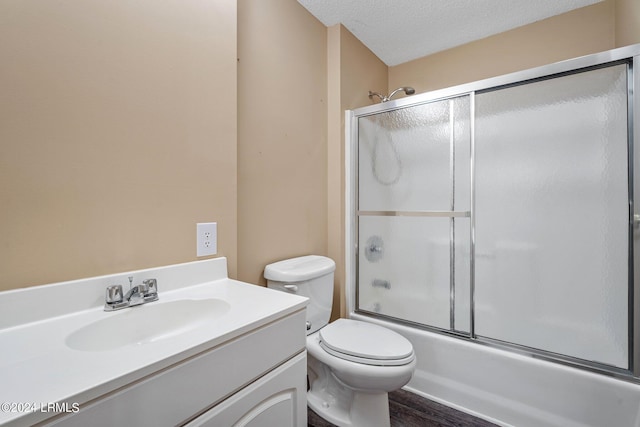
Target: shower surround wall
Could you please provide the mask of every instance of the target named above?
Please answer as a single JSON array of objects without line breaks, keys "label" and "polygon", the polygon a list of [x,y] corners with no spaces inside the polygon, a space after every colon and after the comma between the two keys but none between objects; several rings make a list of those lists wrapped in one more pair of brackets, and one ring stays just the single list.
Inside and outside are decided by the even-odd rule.
[{"label": "shower surround wall", "polygon": [[639,45],[347,112],[351,142],[348,154],[347,274],[352,317],[389,326],[410,338],[418,354],[418,370],[408,387],[419,393],[507,426],[640,425],[640,392],[634,323],[638,306],[633,273],[633,223],[634,157],[633,124],[637,119],[638,101],[633,99],[633,87],[638,85],[638,61]]}]

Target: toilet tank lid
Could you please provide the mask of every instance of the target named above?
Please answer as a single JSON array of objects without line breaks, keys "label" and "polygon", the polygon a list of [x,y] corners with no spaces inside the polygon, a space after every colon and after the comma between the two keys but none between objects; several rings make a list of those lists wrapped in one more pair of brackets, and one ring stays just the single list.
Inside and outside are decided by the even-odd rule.
[{"label": "toilet tank lid", "polygon": [[335,262],[331,259],[323,256],[311,255],[288,259],[273,263],[266,266],[264,272],[264,277],[269,280],[281,282],[300,282],[320,277],[335,271]]}]

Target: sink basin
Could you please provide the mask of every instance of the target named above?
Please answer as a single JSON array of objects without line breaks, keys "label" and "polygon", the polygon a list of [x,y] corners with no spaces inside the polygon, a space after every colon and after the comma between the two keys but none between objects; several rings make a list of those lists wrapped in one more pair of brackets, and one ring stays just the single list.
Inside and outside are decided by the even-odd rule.
[{"label": "sink basin", "polygon": [[65,343],[70,348],[83,351],[107,351],[130,345],[143,345],[172,337],[205,325],[216,320],[229,311],[230,306],[226,301],[214,298],[207,299],[188,299],[165,302],[155,302],[124,309],[113,313],[105,313],[105,318],[84,326],[67,336]]}]

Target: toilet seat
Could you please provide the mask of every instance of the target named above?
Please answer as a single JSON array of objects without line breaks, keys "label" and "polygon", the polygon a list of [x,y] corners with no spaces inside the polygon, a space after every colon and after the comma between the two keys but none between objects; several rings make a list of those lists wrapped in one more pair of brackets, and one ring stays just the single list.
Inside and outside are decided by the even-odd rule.
[{"label": "toilet seat", "polygon": [[412,362],[415,358],[412,345],[406,338],[391,330],[371,323],[347,319],[339,319],[319,330],[319,343],[323,350],[336,357],[358,363],[380,366],[401,366]]}]

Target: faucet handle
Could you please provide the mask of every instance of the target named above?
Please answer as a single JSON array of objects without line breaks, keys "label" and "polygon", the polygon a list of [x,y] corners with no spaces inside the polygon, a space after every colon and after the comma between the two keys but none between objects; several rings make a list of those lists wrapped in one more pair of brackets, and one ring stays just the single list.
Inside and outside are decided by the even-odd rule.
[{"label": "faucet handle", "polygon": [[123,294],[121,285],[113,285],[115,286],[110,286],[106,288],[106,292],[105,299],[106,304],[114,304],[119,303],[123,301]]},{"label": "faucet handle", "polygon": [[143,296],[147,295],[148,293],[148,285],[144,283],[143,283],[139,285],[138,284],[137,289],[139,294]]},{"label": "faucet handle", "polygon": [[145,296],[157,296],[158,289],[157,288],[157,280],[155,279],[147,279],[142,282],[145,287],[146,287],[145,292]]}]

